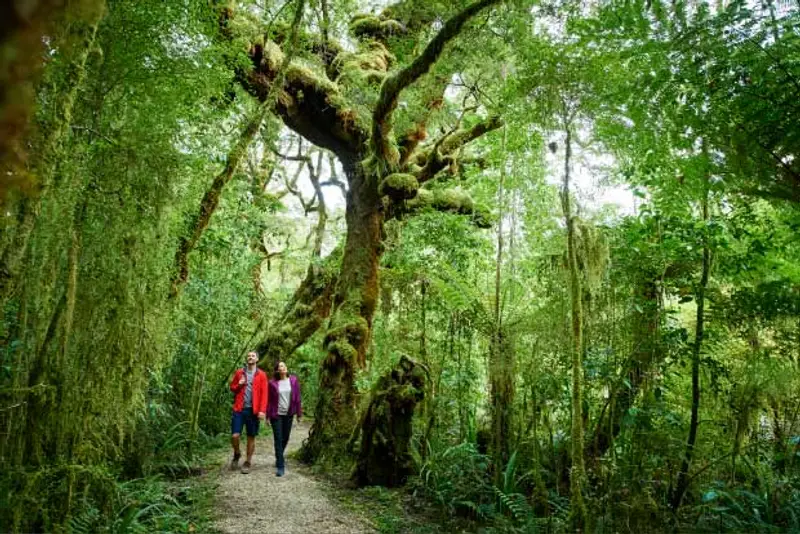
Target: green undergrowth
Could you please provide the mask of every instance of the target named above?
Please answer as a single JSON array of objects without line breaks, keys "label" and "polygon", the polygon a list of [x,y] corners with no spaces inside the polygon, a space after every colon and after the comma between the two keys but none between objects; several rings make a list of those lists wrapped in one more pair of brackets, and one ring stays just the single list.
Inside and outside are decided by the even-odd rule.
[{"label": "green undergrowth", "polygon": [[123,479],[119,466],[107,465],[54,464],[4,471],[0,476],[0,532],[20,532],[89,533],[211,532],[211,524],[214,488],[213,481],[214,461],[209,453],[222,446],[222,440],[208,439],[202,450],[192,457],[171,465],[161,462],[141,478]]},{"label": "green undergrowth", "polygon": [[455,532],[474,532],[479,526],[472,521],[463,518],[447,516],[433,503],[414,494],[409,487],[392,489],[379,486],[356,488],[350,482],[350,469],[343,464],[329,465],[324,467],[314,466],[303,468],[321,482],[321,488],[344,509],[367,520],[381,534],[435,534]]}]

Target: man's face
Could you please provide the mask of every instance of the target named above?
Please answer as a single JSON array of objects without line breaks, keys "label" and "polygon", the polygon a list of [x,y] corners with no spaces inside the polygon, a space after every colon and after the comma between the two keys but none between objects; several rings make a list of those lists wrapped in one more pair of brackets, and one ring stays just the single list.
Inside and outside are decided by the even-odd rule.
[{"label": "man's face", "polygon": [[248,365],[252,365],[257,363],[259,359],[259,358],[256,352],[249,352],[247,356],[247,361]]}]

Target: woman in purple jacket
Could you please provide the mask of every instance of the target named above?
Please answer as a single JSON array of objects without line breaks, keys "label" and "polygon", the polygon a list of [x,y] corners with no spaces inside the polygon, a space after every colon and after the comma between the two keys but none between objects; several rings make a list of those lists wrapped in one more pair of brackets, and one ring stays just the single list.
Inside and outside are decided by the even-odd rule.
[{"label": "woman in purple jacket", "polygon": [[296,375],[289,375],[286,364],[280,360],[275,366],[273,377],[269,382],[268,389],[268,402],[267,413],[273,430],[277,472],[275,476],[283,476],[285,471],[285,464],[284,453],[290,436],[292,424],[292,417],[296,415],[299,423],[302,416],[301,391]]}]

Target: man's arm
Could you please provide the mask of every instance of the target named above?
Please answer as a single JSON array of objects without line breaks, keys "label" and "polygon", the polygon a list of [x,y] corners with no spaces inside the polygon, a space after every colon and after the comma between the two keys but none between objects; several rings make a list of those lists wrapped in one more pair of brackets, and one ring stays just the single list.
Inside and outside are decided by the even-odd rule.
[{"label": "man's arm", "polygon": [[257,410],[257,415],[259,419],[264,420],[266,419],[266,414],[268,406],[268,385],[266,377],[266,374],[262,371],[259,378],[259,389],[261,390],[261,394],[259,400],[259,405]]},{"label": "man's arm", "polygon": [[230,384],[230,390],[235,393],[239,391],[244,385],[246,381],[243,382],[243,377],[241,376],[242,372],[241,369],[237,369],[233,376],[232,380]]}]

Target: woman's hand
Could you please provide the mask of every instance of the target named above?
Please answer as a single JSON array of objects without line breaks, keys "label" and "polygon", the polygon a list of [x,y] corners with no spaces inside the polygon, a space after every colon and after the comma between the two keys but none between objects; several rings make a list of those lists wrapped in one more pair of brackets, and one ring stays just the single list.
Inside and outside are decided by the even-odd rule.
[{"label": "woman's hand", "polygon": [[265,412],[259,412],[257,416],[259,420],[264,421],[265,421],[266,417],[266,416]]}]

